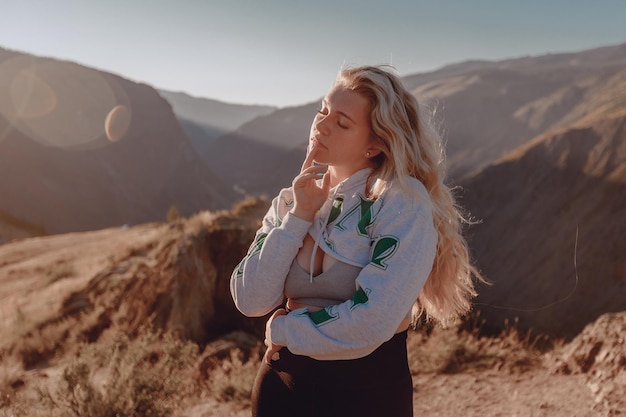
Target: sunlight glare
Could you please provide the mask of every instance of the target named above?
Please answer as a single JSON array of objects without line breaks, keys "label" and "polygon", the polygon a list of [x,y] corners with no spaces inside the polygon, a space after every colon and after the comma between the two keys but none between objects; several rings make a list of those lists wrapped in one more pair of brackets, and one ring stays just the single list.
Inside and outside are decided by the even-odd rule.
[{"label": "sunlight glare", "polygon": [[129,108],[124,105],[117,105],[110,111],[106,117],[104,125],[107,138],[112,142],[116,142],[123,138],[129,128],[131,120],[131,113]]},{"label": "sunlight glare", "polygon": [[[130,110],[127,96],[114,77],[73,63],[62,62],[50,59],[19,56],[0,64],[0,115],[7,119],[9,125],[31,139],[47,146],[81,149],[105,146],[121,139],[126,133],[130,124]],[[8,137],[11,133],[7,131],[3,136]]]}]

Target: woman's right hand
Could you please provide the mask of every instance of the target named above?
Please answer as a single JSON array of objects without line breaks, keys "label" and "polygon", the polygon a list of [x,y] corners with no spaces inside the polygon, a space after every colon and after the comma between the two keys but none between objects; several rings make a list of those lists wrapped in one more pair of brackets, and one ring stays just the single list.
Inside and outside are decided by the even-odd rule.
[{"label": "woman's right hand", "polygon": [[[327,199],[330,188],[330,174],[325,165],[314,165],[314,158],[317,149],[314,148],[308,153],[302,166],[300,174],[294,178],[292,185],[294,196],[294,207],[291,211],[293,215],[308,221],[312,221],[316,213]],[[317,184],[317,179],[322,179],[321,185]]]}]

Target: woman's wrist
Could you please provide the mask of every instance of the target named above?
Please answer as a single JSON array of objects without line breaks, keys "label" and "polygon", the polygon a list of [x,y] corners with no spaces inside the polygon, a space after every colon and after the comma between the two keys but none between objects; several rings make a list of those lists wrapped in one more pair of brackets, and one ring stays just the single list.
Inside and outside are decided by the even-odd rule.
[{"label": "woman's wrist", "polygon": [[290,211],[291,214],[301,219],[310,222],[314,221],[313,220],[315,215],[315,211],[305,210],[302,209],[297,206],[294,206]]}]

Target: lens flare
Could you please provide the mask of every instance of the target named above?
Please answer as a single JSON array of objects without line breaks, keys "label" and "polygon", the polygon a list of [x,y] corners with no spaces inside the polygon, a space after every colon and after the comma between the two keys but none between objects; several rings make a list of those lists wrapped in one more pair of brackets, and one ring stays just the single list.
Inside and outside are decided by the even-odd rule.
[{"label": "lens flare", "polygon": [[124,105],[117,105],[107,115],[104,123],[106,136],[110,142],[116,142],[124,137],[130,125],[131,119],[131,113],[128,107]]},{"label": "lens flare", "polygon": [[9,116],[20,119],[29,119],[42,117],[51,112],[55,109],[57,102],[57,98],[53,89],[43,80],[30,70],[26,69],[17,74],[13,79],[10,86],[9,103],[10,107],[6,109]]},{"label": "lens flare", "polygon": [[[77,64],[49,59],[22,55],[0,63],[0,113],[8,122],[12,129],[16,129],[29,138],[44,145],[62,148],[85,149],[109,145],[125,136],[130,124],[131,113],[128,97],[115,77]],[[3,137],[10,137],[10,130],[3,130]]]}]

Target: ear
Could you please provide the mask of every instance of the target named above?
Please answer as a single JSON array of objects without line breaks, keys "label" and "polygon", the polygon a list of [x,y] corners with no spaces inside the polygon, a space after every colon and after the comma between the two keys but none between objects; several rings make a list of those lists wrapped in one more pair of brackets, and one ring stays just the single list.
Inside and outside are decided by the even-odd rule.
[{"label": "ear", "polygon": [[365,156],[368,158],[372,158],[380,154],[381,152],[381,151],[378,147],[372,146],[370,146],[370,147],[366,149]]}]

